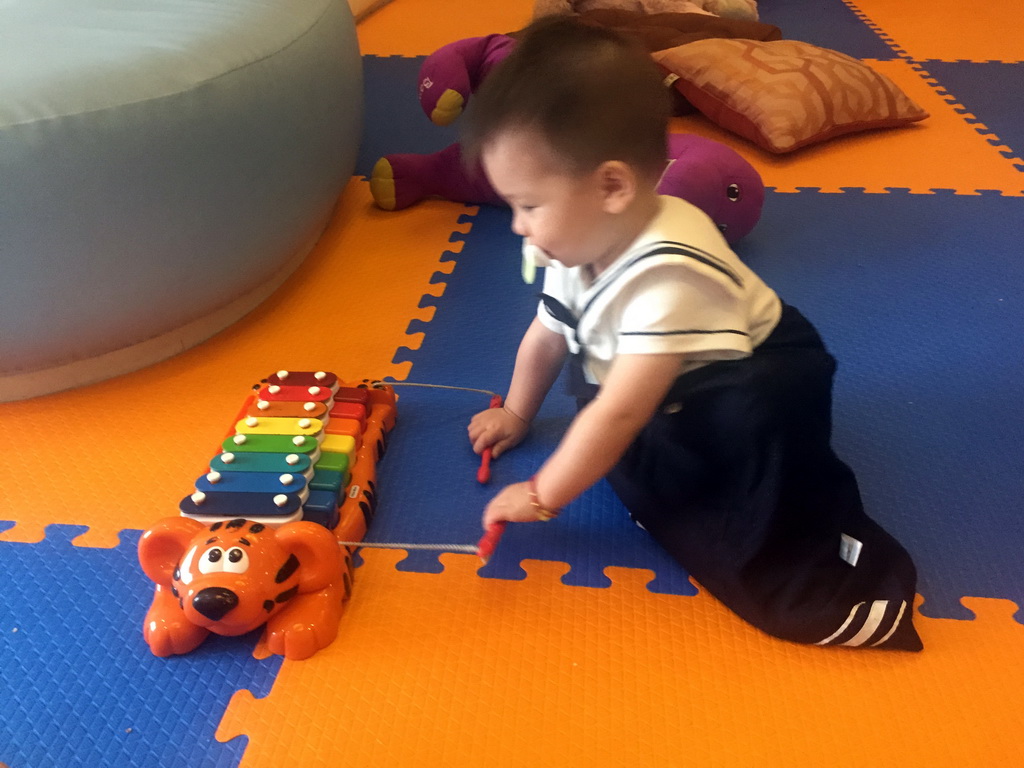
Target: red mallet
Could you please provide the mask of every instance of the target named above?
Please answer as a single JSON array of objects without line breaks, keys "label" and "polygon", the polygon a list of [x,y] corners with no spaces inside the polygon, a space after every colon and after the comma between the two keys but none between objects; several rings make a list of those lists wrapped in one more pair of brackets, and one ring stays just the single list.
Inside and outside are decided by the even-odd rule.
[{"label": "red mallet", "polygon": [[[477,473],[477,479],[479,483],[484,484],[490,482],[490,464],[492,456],[492,452],[490,447],[483,450],[481,457],[481,463]],[[490,403],[490,409],[502,407],[503,401],[501,395],[493,394]]]},{"label": "red mallet", "polygon": [[489,525],[485,533],[478,543],[477,554],[485,564],[489,561],[507,525],[507,521],[500,521]]}]

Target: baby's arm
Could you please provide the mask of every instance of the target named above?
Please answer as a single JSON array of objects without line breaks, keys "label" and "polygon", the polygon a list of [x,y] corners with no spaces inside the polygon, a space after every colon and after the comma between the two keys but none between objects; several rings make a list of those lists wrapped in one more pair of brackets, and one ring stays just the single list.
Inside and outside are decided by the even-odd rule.
[{"label": "baby's arm", "polygon": [[478,454],[490,447],[495,458],[516,445],[525,437],[530,424],[559,373],[567,353],[567,346],[563,336],[547,328],[535,317],[520,344],[510,385],[503,408],[483,410],[472,418],[468,430],[473,449]]},{"label": "baby's arm", "polygon": [[[640,431],[649,421],[679,373],[683,358],[680,353],[618,355],[598,396],[577,415],[558,447],[535,476],[537,501],[542,507],[553,510],[563,507],[602,477],[614,466]],[[490,502],[484,514],[484,527],[501,520],[530,521],[538,519],[526,482],[507,487]]]}]

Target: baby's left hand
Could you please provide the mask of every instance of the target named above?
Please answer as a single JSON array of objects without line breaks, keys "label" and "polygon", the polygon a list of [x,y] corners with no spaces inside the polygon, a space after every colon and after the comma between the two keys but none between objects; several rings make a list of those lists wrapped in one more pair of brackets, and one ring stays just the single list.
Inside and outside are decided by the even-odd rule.
[{"label": "baby's left hand", "polygon": [[482,521],[482,525],[485,530],[492,524],[500,521],[521,522],[534,522],[540,519],[536,509],[530,499],[528,483],[522,482],[507,486],[490,501],[485,509]]}]

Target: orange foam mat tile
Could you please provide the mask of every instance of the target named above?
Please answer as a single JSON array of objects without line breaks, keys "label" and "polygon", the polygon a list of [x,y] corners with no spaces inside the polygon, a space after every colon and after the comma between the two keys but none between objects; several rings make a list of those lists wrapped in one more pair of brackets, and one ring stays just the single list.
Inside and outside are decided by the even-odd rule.
[{"label": "orange foam mat tile", "polygon": [[399,766],[644,766],[1011,765],[1020,761],[1019,719],[1024,697],[1024,626],[1013,621],[1014,603],[991,599],[964,600],[978,618],[967,622],[916,617],[927,650],[920,654],[809,648],[775,640],[746,625],[708,596],[682,597],[648,592],[649,571],[608,567],[611,588],[566,587],[559,580],[567,565],[527,560],[525,581],[481,579],[473,556],[443,555],[443,574],[402,573],[394,567],[404,552],[367,551],[337,641],[308,661],[284,662],[270,695],[257,700],[247,690],[235,693],[217,730],[218,741],[248,735],[241,768],[356,765]]},{"label": "orange foam mat tile", "polygon": [[956,61],[960,60],[1018,62],[1024,61],[1024,43],[1021,35],[1019,0],[994,0],[981,4],[964,3],[959,0],[931,0],[925,4],[898,2],[887,0],[844,0],[847,4],[888,41],[915,61],[928,60]]},{"label": "orange foam mat tile", "polygon": [[949,189],[961,194],[975,194],[980,190],[999,190],[1003,195],[1024,196],[1024,174],[1014,165],[1021,161],[1003,154],[1009,149],[978,132],[986,127],[972,120],[974,116],[959,113],[908,61],[869,61],[865,63],[888,77],[931,115],[923,121],[906,127],[857,133],[804,148],[791,154],[777,155],[762,150],[751,143],[714,125],[700,115],[673,118],[673,132],[700,134],[731,146],[757,168],[765,184],[781,192],[791,192],[801,188],[819,188],[824,192],[838,192],[845,188],[862,188],[868,192],[884,192],[889,188],[903,188],[915,193],[927,193],[935,189]]},{"label": "orange foam mat tile", "polygon": [[256,381],[278,369],[333,371],[346,380],[407,376],[409,363],[393,364],[392,359],[398,347],[419,348],[423,333],[407,334],[410,320],[432,320],[434,308],[418,306],[425,295],[441,295],[445,283],[435,275],[450,272],[462,243],[456,239],[470,227],[459,219],[475,209],[430,201],[402,212],[382,212],[373,206],[367,182],[355,179],[345,188],[330,224],[313,251],[286,283],[252,313],[205,343],[154,366],[98,384],[27,401],[0,404],[0,520],[14,520],[16,525],[0,535],[0,540],[28,542],[42,541],[47,523],[88,525],[90,529],[75,540],[78,545],[112,547],[118,544],[117,532],[126,528],[144,529],[160,517],[177,514],[178,501],[192,491],[195,478],[203,473]]},{"label": "orange foam mat tile", "polygon": [[361,53],[365,55],[385,56],[390,55],[413,56],[428,55],[444,45],[465,38],[517,31],[527,25],[531,19],[533,4],[530,0],[483,0],[469,4],[463,0],[394,0],[360,22],[357,29]]}]

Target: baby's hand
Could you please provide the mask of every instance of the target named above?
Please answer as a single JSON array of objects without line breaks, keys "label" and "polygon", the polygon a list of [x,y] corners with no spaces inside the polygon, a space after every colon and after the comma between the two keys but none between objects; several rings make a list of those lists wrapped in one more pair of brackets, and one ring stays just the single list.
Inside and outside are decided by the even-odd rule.
[{"label": "baby's hand", "polygon": [[467,430],[474,452],[480,455],[486,448],[491,448],[493,457],[497,458],[508,449],[512,448],[522,441],[528,432],[528,423],[503,407],[482,411],[473,416]]},{"label": "baby's hand", "polygon": [[507,486],[490,501],[485,509],[482,521],[482,525],[485,530],[494,523],[503,521],[518,522],[534,522],[540,520],[536,508],[531,502],[528,483],[523,482]]}]

